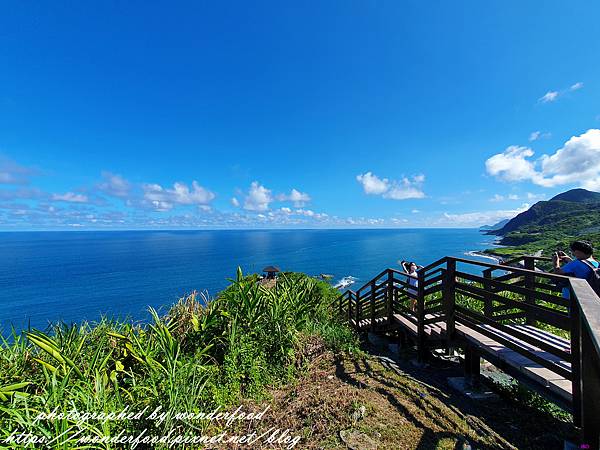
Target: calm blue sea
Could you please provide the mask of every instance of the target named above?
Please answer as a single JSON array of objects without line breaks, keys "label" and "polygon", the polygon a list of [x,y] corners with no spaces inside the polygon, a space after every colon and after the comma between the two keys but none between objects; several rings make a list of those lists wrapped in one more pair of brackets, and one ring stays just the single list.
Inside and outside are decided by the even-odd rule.
[{"label": "calm blue sea", "polygon": [[148,319],[147,307],[151,306],[164,311],[181,296],[194,290],[207,290],[212,296],[227,285],[227,278],[234,277],[238,264],[245,272],[260,272],[265,265],[277,265],[283,270],[300,271],[315,275],[326,273],[334,275],[334,281],[347,276],[357,277],[355,289],[387,267],[398,267],[398,259],[409,259],[425,265],[445,255],[464,256],[465,252],[489,248],[493,238],[481,235],[477,230],[453,229],[404,229],[400,230],[298,230],[198,231],[21,232],[0,233],[0,325],[5,335],[12,323],[18,330],[28,326],[45,328],[49,321],[63,320],[67,322],[98,319],[103,315],[140,320]]}]

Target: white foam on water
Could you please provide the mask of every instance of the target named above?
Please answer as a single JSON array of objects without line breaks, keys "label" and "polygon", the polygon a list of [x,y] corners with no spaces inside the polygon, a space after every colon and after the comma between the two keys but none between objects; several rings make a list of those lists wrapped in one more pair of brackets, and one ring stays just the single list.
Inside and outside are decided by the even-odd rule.
[{"label": "white foam on water", "polygon": [[501,258],[485,254],[480,252],[474,251],[471,251],[463,253],[468,256],[474,256],[479,258],[490,259],[494,261],[498,264],[502,262]]},{"label": "white foam on water", "polygon": [[349,286],[355,283],[358,279],[358,278],[351,276],[346,276],[342,278],[334,285],[334,288],[341,289],[347,288]]}]

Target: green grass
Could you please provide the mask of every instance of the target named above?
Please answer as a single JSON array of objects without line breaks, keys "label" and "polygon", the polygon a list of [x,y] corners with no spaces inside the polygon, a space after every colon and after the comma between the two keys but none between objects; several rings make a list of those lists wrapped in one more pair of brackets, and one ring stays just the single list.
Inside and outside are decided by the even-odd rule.
[{"label": "green grass", "polygon": [[[123,431],[127,434],[137,434],[146,428],[149,435],[200,433],[209,423],[199,420],[183,421],[173,418],[179,412],[209,412],[218,407],[225,409],[245,398],[260,399],[267,386],[283,383],[295,377],[299,369],[295,362],[306,338],[318,334],[332,350],[347,352],[358,351],[357,336],[335,318],[329,304],[339,293],[326,283],[301,274],[282,273],[275,288],[266,288],[257,283],[255,275],[244,277],[239,269],[235,280],[214,299],[210,300],[194,294],[180,300],[163,318],[151,309],[152,321],[144,326],[104,319],[98,323],[73,325],[57,324],[44,331],[32,330],[0,343],[0,441],[4,442],[14,432],[26,432],[49,439],[62,435],[49,448],[63,449],[74,448],[79,433],[96,436],[114,436]],[[77,425],[75,418],[47,419],[39,413],[78,411],[83,412],[108,413],[121,411],[126,408],[131,412],[146,411],[146,415],[158,408],[167,414],[165,420],[86,420]],[[87,448],[118,448],[119,445],[103,444]]]}]

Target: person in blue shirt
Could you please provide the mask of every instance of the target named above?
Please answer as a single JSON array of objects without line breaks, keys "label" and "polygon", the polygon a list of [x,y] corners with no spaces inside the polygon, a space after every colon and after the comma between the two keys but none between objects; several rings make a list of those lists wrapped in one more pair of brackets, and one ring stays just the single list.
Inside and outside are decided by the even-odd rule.
[{"label": "person in blue shirt", "polygon": [[[574,241],[570,247],[571,251],[575,259],[572,259],[563,252],[557,252],[553,254],[554,273],[585,279],[590,275],[593,269],[589,266],[599,267],[599,263],[592,257],[593,253],[593,247],[589,242],[583,241]],[[563,287],[563,297],[569,299],[569,287]],[[560,267],[563,262],[564,266]]]}]

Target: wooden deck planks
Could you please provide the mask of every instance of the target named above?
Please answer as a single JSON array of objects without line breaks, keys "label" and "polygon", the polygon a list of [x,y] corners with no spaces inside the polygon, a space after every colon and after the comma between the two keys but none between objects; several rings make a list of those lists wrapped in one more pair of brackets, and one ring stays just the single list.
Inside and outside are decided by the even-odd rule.
[{"label": "wooden deck planks", "polygon": [[[495,356],[518,370],[532,380],[546,387],[569,402],[572,398],[572,382],[568,380],[549,369],[531,360],[517,351],[509,348],[492,338],[478,332],[457,321],[456,326],[457,333],[465,338],[479,349],[481,354],[485,358],[486,353]],[[487,325],[482,325],[482,327],[543,358],[565,369],[570,371],[571,367],[570,363],[551,353],[540,349],[509,334]],[[546,342],[562,350],[568,350],[570,345],[568,340],[557,336],[529,325],[516,324],[511,326],[526,334]],[[425,335],[442,338],[446,332],[446,324],[440,315],[440,321],[425,326]],[[417,336],[417,325],[404,316],[395,313],[393,318],[412,334]],[[434,315],[427,315],[426,319],[434,318]]]},{"label": "wooden deck planks", "polygon": [[[564,399],[568,402],[572,402],[572,383],[568,380],[549,369],[531,360],[519,352],[507,347],[498,341],[456,321],[456,332],[478,348],[481,356],[485,358],[486,354],[496,357],[518,370],[530,379],[547,388]],[[571,370],[570,363],[553,354],[515,337],[490,325],[482,324],[481,327],[507,340],[521,348],[537,355],[567,370]],[[517,324],[509,324],[508,328],[513,328],[535,339],[541,340],[563,351],[568,351],[571,343],[566,339],[537,328],[531,325]],[[426,336],[435,339],[443,339],[446,334],[446,322],[441,314],[427,314],[424,319],[429,320],[438,316],[440,321],[429,324],[424,327]],[[394,321],[414,336],[418,335],[418,326],[404,315],[393,314]],[[361,329],[369,329],[371,325],[371,318],[366,318],[359,321]],[[387,316],[375,318],[375,325],[384,325],[387,321]],[[351,323],[355,326],[355,320],[351,318]]]},{"label": "wooden deck planks", "polygon": [[[531,360],[517,351],[508,348],[493,339],[457,322],[456,327],[457,332],[480,349],[481,355],[485,358],[486,353],[490,354],[500,359],[518,370],[532,380],[548,388],[553,392],[570,402],[572,398],[572,382],[568,380],[549,369]],[[565,369],[570,371],[571,364],[552,354],[491,327],[483,325],[487,328],[525,349]]]}]

